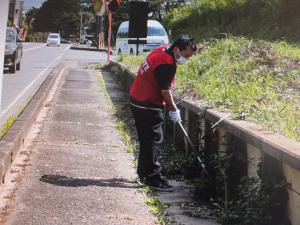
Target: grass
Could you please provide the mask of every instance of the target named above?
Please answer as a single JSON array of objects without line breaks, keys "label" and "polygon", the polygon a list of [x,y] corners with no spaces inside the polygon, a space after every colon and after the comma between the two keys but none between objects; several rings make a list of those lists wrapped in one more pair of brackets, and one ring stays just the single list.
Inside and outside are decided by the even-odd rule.
[{"label": "grass", "polygon": [[107,103],[108,101],[109,110],[112,114],[114,117],[115,123],[117,126],[117,130],[120,135],[122,138],[125,145],[125,147],[128,153],[134,153],[137,148],[137,144],[136,142],[131,136],[129,127],[127,123],[127,118],[123,118],[119,116],[118,115],[116,107],[114,105],[111,100],[106,88],[105,83],[105,82],[100,74],[97,79],[98,79],[98,82],[100,89],[104,91],[105,96]]},{"label": "grass", "polygon": [[122,55],[118,56],[117,60],[120,62],[124,63],[128,68],[130,70],[134,72],[137,72],[140,65],[143,61],[145,59],[146,55],[145,53],[141,53],[141,54],[137,56],[131,55]]},{"label": "grass", "polygon": [[151,213],[159,218],[160,224],[163,225],[169,224],[169,220],[166,218],[165,213],[165,206],[156,198],[148,194],[148,196],[146,200],[146,204],[151,207],[150,210]]},{"label": "grass", "polygon": [[[286,136],[295,140],[300,141],[300,98],[299,89],[295,88],[300,84],[300,47],[284,42],[271,42],[234,37],[226,39],[215,40],[210,43],[207,49],[191,58],[188,63],[178,68],[176,83],[176,92],[183,96],[188,96],[194,100],[199,99],[205,99],[210,107],[215,107],[219,109],[230,109],[236,119],[243,113],[247,120],[256,122],[262,124],[268,129]],[[127,66],[129,61],[132,69],[135,61],[137,66],[141,60],[140,58],[132,59],[133,56],[124,56],[123,61]]]},{"label": "grass", "polygon": [[0,140],[6,135],[8,131],[12,126],[14,123],[16,119],[14,116],[10,116],[4,124],[1,131],[0,136]]},{"label": "grass", "polygon": [[191,3],[185,6],[176,8],[171,11],[164,17],[163,22],[167,29],[172,31],[173,38],[182,33],[187,33],[193,36],[199,41],[204,38],[219,37],[226,33],[233,34],[239,36],[241,35],[253,38],[268,40],[276,40],[286,38],[290,40],[299,40],[299,28],[298,30],[299,13],[298,13],[300,5],[299,1],[289,0],[267,0],[269,1],[260,0],[192,0]]},{"label": "grass", "polygon": [[131,137],[129,128],[128,124],[125,120],[119,119],[117,119],[116,122],[118,131],[122,138],[125,144],[127,152],[129,153],[133,153],[135,152],[137,148],[137,144],[135,140]]}]

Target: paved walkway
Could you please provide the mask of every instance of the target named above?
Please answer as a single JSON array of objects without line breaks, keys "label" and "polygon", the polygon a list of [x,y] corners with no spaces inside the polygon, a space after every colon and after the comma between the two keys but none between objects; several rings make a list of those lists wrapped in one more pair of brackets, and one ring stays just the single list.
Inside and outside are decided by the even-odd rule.
[{"label": "paved walkway", "polygon": [[145,204],[145,196],[134,182],[135,170],[131,167],[133,158],[125,150],[112,118],[110,108],[107,104],[104,92],[99,90],[96,70],[84,70],[85,66],[77,63],[69,63],[69,67],[64,73],[48,112],[40,131],[32,147],[31,165],[26,168],[25,176],[16,193],[16,203],[14,212],[10,214],[7,224],[12,225],[27,225],[31,224],[38,225],[87,225],[126,224],[145,225],[156,224],[156,218],[149,212],[149,208]]}]

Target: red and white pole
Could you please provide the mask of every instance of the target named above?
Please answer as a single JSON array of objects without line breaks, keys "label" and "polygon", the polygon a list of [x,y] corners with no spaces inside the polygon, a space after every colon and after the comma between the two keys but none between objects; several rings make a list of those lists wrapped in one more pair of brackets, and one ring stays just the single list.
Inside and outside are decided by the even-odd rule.
[{"label": "red and white pole", "polygon": [[108,48],[107,52],[108,58],[108,64],[110,61],[110,54],[111,42],[111,38],[112,22],[112,12],[109,11],[108,14]]}]

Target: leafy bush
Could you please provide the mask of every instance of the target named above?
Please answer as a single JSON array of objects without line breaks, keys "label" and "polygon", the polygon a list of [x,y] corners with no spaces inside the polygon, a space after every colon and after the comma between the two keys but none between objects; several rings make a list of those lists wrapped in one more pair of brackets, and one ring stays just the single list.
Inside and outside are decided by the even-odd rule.
[{"label": "leafy bush", "polygon": [[46,42],[48,34],[47,32],[32,32],[34,33],[29,33],[26,38],[26,41],[33,42],[42,42],[40,43]]}]

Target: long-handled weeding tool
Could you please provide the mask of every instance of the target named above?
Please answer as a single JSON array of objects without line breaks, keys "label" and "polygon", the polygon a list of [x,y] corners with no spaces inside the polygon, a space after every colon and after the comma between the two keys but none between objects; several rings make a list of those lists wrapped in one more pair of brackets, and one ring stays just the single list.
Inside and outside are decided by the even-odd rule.
[{"label": "long-handled weeding tool", "polygon": [[[189,136],[188,135],[188,134],[182,124],[181,121],[178,121],[178,124],[184,134],[184,135],[186,139],[190,145],[194,153],[195,151],[196,153],[196,150]],[[199,156],[197,156],[197,159],[200,164],[202,168],[203,173],[206,173],[204,174],[209,175],[205,165]]]}]

